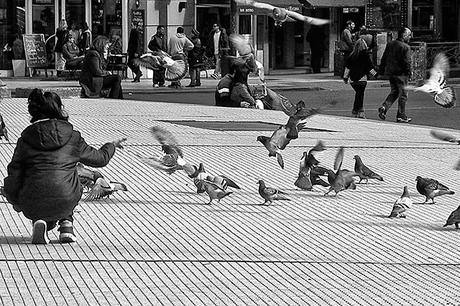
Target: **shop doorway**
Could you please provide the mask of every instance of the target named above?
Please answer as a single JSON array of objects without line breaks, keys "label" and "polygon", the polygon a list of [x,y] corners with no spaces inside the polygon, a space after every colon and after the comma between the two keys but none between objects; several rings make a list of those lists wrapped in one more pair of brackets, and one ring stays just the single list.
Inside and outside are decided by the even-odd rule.
[{"label": "shop doorway", "polygon": [[91,30],[94,38],[99,35],[103,35],[110,38],[117,34],[121,39],[122,35],[122,5],[121,0],[109,1],[91,0],[91,9],[92,19]]}]

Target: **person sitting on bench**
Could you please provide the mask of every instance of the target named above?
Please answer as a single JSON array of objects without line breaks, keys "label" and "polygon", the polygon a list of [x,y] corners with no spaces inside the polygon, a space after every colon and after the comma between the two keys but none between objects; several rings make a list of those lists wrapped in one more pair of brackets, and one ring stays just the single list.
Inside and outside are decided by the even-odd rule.
[{"label": "person sitting on bench", "polygon": [[63,52],[63,56],[66,61],[65,68],[69,70],[74,70],[81,69],[84,57],[83,56],[79,56],[80,51],[76,43],[75,44],[75,39],[73,35],[69,33],[67,37],[67,40],[63,47],[62,54]]},{"label": "person sitting on bench", "polygon": [[86,51],[81,73],[80,74],[80,84],[82,87],[82,97],[107,97],[117,99],[123,99],[123,94],[121,84],[121,77],[118,75],[113,75],[103,68],[103,57],[107,59],[110,42],[108,38],[101,35],[96,38],[93,42],[93,46],[87,51]]}]

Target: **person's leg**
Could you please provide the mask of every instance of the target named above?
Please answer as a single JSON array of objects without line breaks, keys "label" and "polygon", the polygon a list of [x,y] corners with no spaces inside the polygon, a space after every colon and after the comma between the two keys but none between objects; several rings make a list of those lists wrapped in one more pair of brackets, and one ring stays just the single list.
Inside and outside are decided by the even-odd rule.
[{"label": "person's leg", "polygon": [[221,71],[221,60],[219,55],[217,53],[215,56],[216,61],[216,65],[214,73],[214,75],[216,79],[219,78]]},{"label": "person's leg", "polygon": [[48,229],[48,223],[43,220],[32,220],[33,224],[32,237],[32,244],[45,244],[49,243],[49,238],[47,233]]},{"label": "person's leg", "polygon": [[195,69],[195,74],[196,74],[195,78],[196,82],[195,80],[195,86],[201,86],[201,67],[199,67]]},{"label": "person's leg", "polygon": [[356,82],[351,84],[351,85],[355,91],[355,97],[353,109],[353,113],[357,115],[363,112],[364,112],[363,102],[364,100],[364,95],[365,89],[367,85],[367,82],[363,81],[359,82]]},{"label": "person's leg", "polygon": [[391,87],[390,92],[380,108],[378,110],[380,119],[385,120],[386,118],[386,114],[388,110],[392,105],[398,97],[400,93],[399,88],[397,84],[397,80],[393,77],[389,77],[390,89]]},{"label": "person's leg", "polygon": [[140,70],[139,66],[134,63],[134,58],[133,56],[129,56],[127,65],[132,71],[135,74],[133,82],[139,82],[142,75],[141,71]]},{"label": "person's leg", "polygon": [[103,84],[102,88],[110,88],[110,92],[109,97],[112,98],[119,99],[123,99],[123,95],[121,85],[121,77],[118,75],[109,75],[104,77]]},{"label": "person's leg", "polygon": [[196,74],[195,72],[196,68],[194,68],[190,67],[189,70],[190,78],[191,80],[189,85],[187,86],[190,87],[194,87],[196,83]]},{"label": "person's leg", "polygon": [[398,107],[397,118],[404,119],[404,121],[406,121],[405,119],[408,119],[405,109],[406,104],[408,96],[407,90],[404,88],[407,86],[408,78],[407,76],[398,76],[400,77],[396,78],[399,92]]},{"label": "person's leg", "polygon": [[165,85],[165,68],[162,67],[158,72],[158,83],[160,87],[166,86]]}]

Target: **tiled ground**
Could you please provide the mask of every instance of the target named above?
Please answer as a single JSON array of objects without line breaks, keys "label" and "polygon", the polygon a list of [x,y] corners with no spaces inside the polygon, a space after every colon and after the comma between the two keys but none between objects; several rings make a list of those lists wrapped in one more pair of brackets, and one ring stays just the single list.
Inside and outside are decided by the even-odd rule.
[{"label": "tiled ground", "polygon": [[[246,131],[224,132],[176,125],[158,120],[242,121],[285,122],[287,118],[280,112],[127,101],[93,100],[63,100],[72,122],[90,144],[97,146],[123,136],[129,137],[126,148],[118,151],[109,165],[101,170],[107,178],[126,183],[129,190],[100,201],[80,203],[75,213],[75,227],[79,242],[69,245],[57,244],[57,231],[50,234],[53,243],[46,246],[30,245],[31,223],[6,203],[0,207],[0,304],[143,305],[152,304],[183,305],[296,305],[458,305],[460,300],[456,279],[460,276],[459,230],[442,227],[447,217],[458,205],[458,194],[438,198],[435,205],[418,204],[425,199],[415,191],[416,175],[436,178],[457,192],[459,174],[452,169],[460,156],[457,146],[438,142],[429,136],[429,128],[319,115],[310,120],[311,127],[332,132],[304,132],[283,151],[286,166],[283,171],[256,140],[257,135],[270,135],[270,132]],[[385,181],[359,185],[356,190],[324,197],[325,188],[318,187],[312,192],[298,191],[293,184],[302,152],[313,146],[321,138],[328,148],[320,158],[321,163],[331,168],[338,146],[345,145],[344,168],[353,169],[353,156],[358,153],[365,163],[384,177]],[[147,129],[154,124],[171,130],[182,145],[186,159],[195,164],[204,162],[207,172],[231,176],[243,188],[218,203],[206,206],[207,196],[196,194],[192,181],[183,173],[168,175],[155,170],[141,162],[137,156],[158,155],[160,148]],[[4,99],[0,105],[0,110],[9,128],[12,143],[0,143],[0,172],[3,178],[17,139],[28,122],[25,99]],[[291,200],[264,207],[256,189],[258,179],[264,179],[268,185],[287,191]],[[405,219],[388,219],[393,203],[401,195],[404,184],[408,186],[415,203]]]}]

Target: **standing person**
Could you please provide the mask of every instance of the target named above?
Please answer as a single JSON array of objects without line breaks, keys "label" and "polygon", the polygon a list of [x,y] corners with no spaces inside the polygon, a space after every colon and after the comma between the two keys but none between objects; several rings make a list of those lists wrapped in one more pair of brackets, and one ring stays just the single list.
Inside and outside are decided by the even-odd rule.
[{"label": "standing person", "polygon": [[345,59],[345,61],[348,56],[353,50],[354,42],[353,33],[352,33],[355,27],[355,23],[351,20],[346,21],[346,26],[341,35],[341,44],[340,48],[343,53],[344,53]]},{"label": "standing person", "polygon": [[83,54],[92,47],[92,35],[90,30],[89,29],[87,22],[82,22],[82,26],[81,31],[82,31],[80,40],[79,45],[81,52],[81,54]]},{"label": "standing person", "polygon": [[217,24],[213,24],[213,29],[210,34],[208,41],[207,47],[208,49],[208,53],[212,54],[215,58],[216,65],[215,70],[211,77],[215,79],[220,79],[222,72],[222,66],[223,62],[228,54],[229,48],[229,44],[228,37],[225,30],[221,28],[219,24],[215,23]]},{"label": "standing person", "polygon": [[94,40],[93,45],[85,54],[79,81],[82,88],[82,95],[86,97],[104,96],[104,93],[108,91],[108,98],[123,99],[123,94],[121,84],[121,77],[118,75],[112,75],[104,69],[104,59],[107,59],[110,42],[108,38],[101,35]]},{"label": "standing person", "polygon": [[65,69],[65,60],[63,56],[63,47],[66,42],[68,35],[68,28],[67,23],[65,19],[62,19],[60,22],[55,34],[56,35],[55,54],[55,63],[56,69],[57,71],[61,71]]},{"label": "standing person", "polygon": [[381,120],[385,120],[387,111],[398,98],[397,122],[408,123],[412,120],[406,114],[405,107],[408,95],[405,88],[407,85],[409,77],[411,73],[411,52],[408,43],[410,40],[412,32],[409,28],[403,27],[398,32],[398,38],[388,43],[384,51],[379,69],[379,74],[389,76],[389,80],[391,91],[382,105],[378,110],[378,115]]},{"label": "standing person", "polygon": [[80,35],[81,35],[80,31],[77,27],[76,23],[73,21],[72,20],[71,25],[69,32],[74,38],[75,44],[76,42],[77,46],[80,40]]},{"label": "standing person", "polygon": [[82,189],[76,169],[76,164],[80,162],[91,167],[102,167],[108,164],[115,152],[116,148],[122,148],[122,143],[126,138],[104,144],[99,150],[88,145],[79,132],[75,130],[68,120],[68,116],[64,110],[60,97],[56,93],[47,92],[43,93],[40,89],[34,89],[28,97],[28,110],[31,117],[31,124],[21,134],[14,151],[12,159],[7,168],[8,175],[4,180],[4,192],[8,201],[12,204],[16,211],[23,212],[24,216],[33,221],[32,244],[47,244],[49,240],[47,232],[55,227],[59,221],[59,242],[64,243],[76,242],[76,238],[73,229],[73,212],[82,196]]},{"label": "standing person", "polygon": [[189,51],[188,56],[189,68],[189,72],[191,80],[190,84],[185,87],[190,87],[201,86],[201,81],[200,76],[201,68],[203,65],[203,58],[204,50],[201,44],[201,41],[199,37],[200,33],[194,28],[192,31],[192,36],[191,41],[194,45],[193,49]]},{"label": "standing person", "polygon": [[311,67],[314,73],[320,73],[321,69],[322,59],[324,51],[324,45],[325,35],[322,27],[318,26],[312,25],[310,29],[307,34],[306,39],[309,42],[311,51]]},{"label": "standing person", "polygon": [[[165,27],[160,24],[157,28],[157,32],[152,37],[147,47],[153,52],[157,52],[162,51],[167,53],[168,51],[167,40],[165,34]],[[165,69],[166,68],[162,67],[157,70],[153,70],[153,87],[165,87]]]},{"label": "standing person", "polygon": [[367,84],[367,74],[370,73],[375,77],[376,73],[368,51],[369,47],[364,39],[361,38],[356,41],[352,52],[345,62],[345,72],[343,78],[345,83],[348,83],[349,78],[351,80],[350,84],[355,92],[355,96],[352,114],[357,118],[366,118],[365,116],[363,104],[364,98],[364,94]]},{"label": "standing person", "polygon": [[[186,52],[190,50],[194,47],[193,43],[188,39],[184,33],[184,29],[182,27],[178,27],[175,35],[170,38],[168,46],[169,46],[169,53],[173,59],[180,59],[186,61]],[[180,81],[171,82],[171,84],[167,87],[177,88],[181,87]]]},{"label": "standing person", "polygon": [[131,22],[132,28],[129,35],[128,48],[127,47],[128,57],[128,61],[127,65],[132,71],[135,75],[132,82],[140,82],[140,77],[143,75],[141,71],[139,66],[134,63],[134,59],[139,57],[141,52],[140,47],[140,42],[139,23],[136,21]]}]

